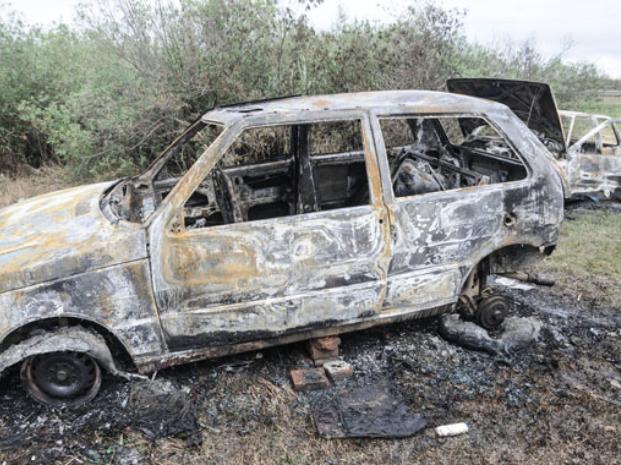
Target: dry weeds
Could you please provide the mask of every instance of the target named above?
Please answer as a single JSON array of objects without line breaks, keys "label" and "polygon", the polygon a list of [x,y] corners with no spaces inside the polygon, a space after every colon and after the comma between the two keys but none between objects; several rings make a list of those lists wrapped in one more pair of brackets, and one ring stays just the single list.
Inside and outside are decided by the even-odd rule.
[{"label": "dry weeds", "polygon": [[0,174],[0,209],[24,199],[72,186],[74,184],[70,179],[66,171],[60,167],[45,167],[38,169],[28,169],[26,173],[15,177],[10,177],[4,174]]}]

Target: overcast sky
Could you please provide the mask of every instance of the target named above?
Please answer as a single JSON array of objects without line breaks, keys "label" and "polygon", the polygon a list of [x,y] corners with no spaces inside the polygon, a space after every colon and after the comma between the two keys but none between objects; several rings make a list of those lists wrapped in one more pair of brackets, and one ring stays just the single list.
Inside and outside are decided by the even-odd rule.
[{"label": "overcast sky", "polygon": [[[541,52],[546,55],[553,55],[564,49],[567,43],[572,45],[565,58],[572,60],[587,60],[593,62],[613,77],[621,78],[621,0],[504,0],[500,1],[480,0],[438,0],[436,4],[468,10],[464,21],[466,33],[471,40],[486,44],[502,44],[507,41],[520,42],[533,38]],[[332,25],[338,16],[339,8],[349,17],[385,22],[395,18],[413,0],[324,0],[323,4],[310,14],[312,24],[318,28],[326,29]],[[73,17],[73,8],[80,0],[12,0],[12,5],[29,21],[46,24],[61,20],[70,21]],[[283,0],[294,4],[296,0]]]}]

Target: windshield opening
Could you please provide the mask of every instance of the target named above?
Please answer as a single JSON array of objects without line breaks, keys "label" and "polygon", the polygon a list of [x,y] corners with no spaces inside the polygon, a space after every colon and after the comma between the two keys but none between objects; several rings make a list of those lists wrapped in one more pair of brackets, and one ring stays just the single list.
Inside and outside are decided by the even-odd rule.
[{"label": "windshield opening", "polygon": [[205,122],[199,119],[193,123],[164,150],[141,176],[118,184],[106,196],[102,202],[102,210],[116,220],[121,219],[133,222],[143,222],[151,215],[187,172],[223,131],[223,126],[215,123]]}]

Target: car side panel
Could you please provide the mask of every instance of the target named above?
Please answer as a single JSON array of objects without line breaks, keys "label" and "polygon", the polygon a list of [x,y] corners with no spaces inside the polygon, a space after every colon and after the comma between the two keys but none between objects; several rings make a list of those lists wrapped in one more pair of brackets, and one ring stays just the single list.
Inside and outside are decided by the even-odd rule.
[{"label": "car side panel", "polygon": [[[384,187],[392,224],[392,260],[389,269],[387,295],[384,305],[385,310],[407,308],[415,312],[456,302],[468,273],[484,258],[495,251],[514,244],[525,244],[536,247],[552,245],[558,240],[559,227],[563,214],[563,194],[560,176],[553,166],[545,148],[525,125],[508,110],[500,109],[496,112],[486,115],[507,137],[525,160],[528,167],[528,177],[524,180],[437,192],[394,199],[391,186]],[[378,156],[383,158],[382,177],[390,179],[388,165],[378,120],[373,120],[374,130],[378,137]]]},{"label": "car side panel", "polygon": [[2,316],[0,320],[0,342],[13,331],[29,323],[51,318],[78,318],[98,324],[111,332],[119,339],[135,362],[139,365],[139,358],[162,354],[164,350],[159,321],[151,289],[148,260],[138,260],[50,282],[0,294],[0,309]]},{"label": "car side panel", "polygon": [[[542,245],[538,232],[546,229],[546,217],[543,205],[545,201],[540,188],[530,188],[528,181],[524,181],[422,195],[399,199],[394,203],[395,231],[393,238],[393,260],[389,269],[386,308],[412,306],[434,307],[457,301],[465,276],[475,264],[488,254],[505,246],[518,243]],[[505,218],[514,218],[514,223],[509,226],[505,225]]]}]

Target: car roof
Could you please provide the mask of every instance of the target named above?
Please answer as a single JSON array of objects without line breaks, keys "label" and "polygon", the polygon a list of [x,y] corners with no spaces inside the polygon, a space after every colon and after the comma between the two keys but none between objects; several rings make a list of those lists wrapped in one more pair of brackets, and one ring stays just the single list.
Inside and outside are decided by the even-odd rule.
[{"label": "car roof", "polygon": [[401,111],[424,113],[440,113],[479,112],[483,113],[495,109],[504,108],[504,105],[478,98],[444,92],[416,90],[394,90],[390,91],[378,91],[278,98],[217,107],[206,113],[203,117],[203,121],[230,124],[243,119],[259,119],[268,115],[275,116],[290,120],[312,111],[367,111],[372,110],[380,112],[393,113]]}]

